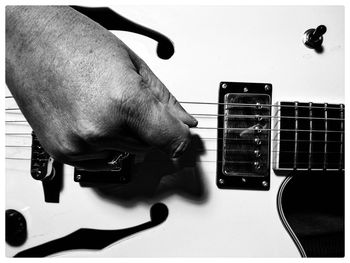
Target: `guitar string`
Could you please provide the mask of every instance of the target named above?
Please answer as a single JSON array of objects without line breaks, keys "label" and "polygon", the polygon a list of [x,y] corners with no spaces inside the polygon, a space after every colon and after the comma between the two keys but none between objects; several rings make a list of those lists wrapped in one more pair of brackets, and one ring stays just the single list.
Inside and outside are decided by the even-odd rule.
[{"label": "guitar string", "polygon": [[237,105],[245,107],[275,107],[279,108],[283,107],[290,108],[304,108],[311,109],[309,108],[316,109],[314,108],[325,109],[331,109],[340,110],[344,109],[344,105],[342,104],[341,103],[339,107],[329,107],[325,105],[323,106],[313,106],[292,105],[269,104],[260,104],[259,102],[255,103],[246,103],[226,102],[217,102],[219,103],[211,102],[199,102],[183,101],[179,101],[180,104],[185,104],[212,105],[233,105],[237,106]]},{"label": "guitar string", "polygon": [[[342,104],[338,107],[329,107],[325,105],[323,106],[312,106],[288,105],[270,104],[266,104],[254,103],[256,104],[248,103],[244,103],[224,102],[219,103],[209,102],[197,102],[181,101],[178,103],[183,104],[204,105],[231,105],[245,107],[256,107],[260,108],[264,107],[289,108],[297,108],[318,109],[323,109],[332,110],[330,109],[339,110],[344,110],[344,105]],[[4,110],[19,110],[18,106],[17,108],[7,108]]]},{"label": "guitar string", "polygon": [[[213,114],[207,113],[209,114],[203,113],[190,113],[190,115],[195,116],[197,116],[197,118],[208,118],[206,119],[219,117],[238,118],[252,118],[257,119],[255,118],[268,119],[290,119],[297,120],[295,119],[315,120],[324,120],[322,121],[329,120],[333,120],[342,121],[346,119],[342,118],[331,118],[311,117],[307,117],[279,116],[274,116],[254,115],[248,115],[228,114]],[[7,120],[4,122],[26,122],[26,120]]]},{"label": "guitar string", "polygon": [[[257,126],[254,127],[256,128],[248,127],[236,127],[228,128],[218,127],[220,128],[212,127],[190,127],[190,129],[209,130],[218,130],[237,131],[253,131],[261,133],[259,132],[263,131],[269,131],[280,132],[284,131],[289,132],[297,132],[314,133],[344,133],[344,131],[332,130],[311,130],[291,129],[277,129],[271,128],[273,129],[260,128]],[[6,135],[11,135],[11,133],[6,133]]]},{"label": "guitar string", "polygon": [[253,118],[272,119],[293,119],[293,120],[297,119],[316,120],[344,120],[344,118],[330,118],[312,117],[303,117],[295,116],[297,117],[289,116],[268,116],[256,114],[257,115],[249,115],[229,114],[213,114],[207,113],[209,114],[203,113],[190,113],[190,115],[197,116],[200,118],[219,117],[239,118]]},{"label": "guitar string", "polygon": [[[247,151],[232,149],[224,149],[226,150],[218,149],[213,149],[199,148],[195,151],[197,152],[214,151],[234,152],[241,153],[246,153]],[[33,146],[31,145],[5,145],[5,147],[10,148],[33,148]],[[274,153],[278,152],[283,153],[294,153],[294,151],[285,151],[273,150],[270,152]],[[324,151],[312,151],[312,154],[324,154]],[[340,152],[335,152],[329,151],[331,152],[327,152],[327,154],[340,154]],[[310,153],[308,152],[300,152],[303,153]]]},{"label": "guitar string", "polygon": [[[254,139],[255,138],[251,139],[233,138],[215,138],[217,137],[209,138],[202,138],[200,137],[201,140],[214,140],[233,141],[248,141],[255,142]],[[259,141],[264,142],[266,141],[271,142],[269,141],[276,142],[295,142],[295,140],[291,139],[267,139],[259,138],[258,137]],[[333,140],[326,140],[328,141],[322,140],[311,140],[312,143],[337,143],[343,143],[343,141]],[[8,133],[5,135],[14,137],[18,136],[22,136],[27,137],[32,135],[32,133]],[[310,140],[299,140],[298,138],[298,142],[310,142]]]},{"label": "guitar string", "polygon": [[[241,162],[233,161],[228,161],[206,160],[195,160],[195,161],[188,159],[182,159],[183,164],[184,163],[217,163],[245,165],[251,165],[255,166],[266,167],[263,163],[258,163],[260,162],[255,163],[254,161]],[[295,168],[291,166],[295,163],[291,162],[277,162],[273,161],[268,163],[268,164],[273,166],[277,165],[281,166],[290,165],[286,167],[279,167],[281,168],[290,169],[294,169]],[[330,167],[325,169],[339,170],[341,170],[344,168],[342,167],[339,169],[339,162],[327,162],[328,167],[329,166],[337,166],[337,168]],[[26,161],[33,161],[31,158],[9,157],[4,158],[7,160]],[[323,165],[324,167],[324,162],[312,162],[312,165],[315,166],[320,165],[320,167],[312,167],[312,169],[319,169],[324,170]],[[304,165],[307,167],[300,167],[296,169],[307,169],[310,163],[306,162],[297,162],[297,165]],[[159,159],[161,160],[148,160],[143,163],[159,163],[160,161],[164,161],[164,159]],[[48,159],[34,159],[34,161],[48,161]]]},{"label": "guitar string", "polygon": [[325,133],[329,132],[334,133],[342,133],[345,131],[331,130],[309,130],[291,129],[274,129],[258,128],[258,126],[254,126],[257,128],[247,127],[236,127],[228,128],[218,127],[220,128],[212,127],[189,127],[192,129],[204,129],[221,130],[225,130],[252,131],[275,131],[279,132],[283,131],[296,132],[309,132],[307,133],[314,132],[320,132]]},{"label": "guitar string", "polygon": [[[207,138],[202,138],[200,137],[201,140],[214,140],[233,141],[246,141],[255,142],[254,139],[250,139],[232,138]],[[328,141],[322,140],[299,140],[298,138],[298,142],[306,142],[319,143],[343,143],[343,141],[333,140],[326,140]],[[270,139],[256,138],[260,140],[258,141],[265,142],[271,142],[269,141],[276,142],[295,142],[295,140],[289,139]],[[14,137],[18,136],[22,136],[27,137],[33,135],[30,133],[8,133],[5,135]]]},{"label": "guitar string", "polygon": [[[197,160],[193,162],[199,163],[204,162],[226,163],[239,164],[250,164],[255,165],[254,163],[257,161],[227,161],[207,160]],[[22,157],[7,157],[4,159],[9,160],[14,160],[35,161],[48,161],[48,159],[38,159],[40,158],[35,159]],[[267,164],[271,164],[273,165],[277,164],[281,165],[285,164],[287,165],[291,165],[294,163],[292,162],[280,162],[272,161]],[[339,166],[339,162],[327,162],[327,165],[335,165]],[[161,159],[157,160],[150,160],[145,162],[145,163],[150,162],[155,162],[164,161],[164,159]],[[324,164],[323,160],[322,162],[313,162],[311,163],[315,165],[320,164]],[[309,164],[309,162],[297,162],[298,165],[307,164]],[[188,159],[187,161],[192,162],[190,161],[193,161]],[[258,162],[258,164],[256,165],[263,164]],[[317,170],[317,167],[312,168]],[[292,167],[285,167],[288,168],[294,168]],[[299,167],[298,169],[301,168],[305,168],[303,167]],[[183,162],[186,159],[182,159]],[[89,161],[94,161],[92,160],[86,160]],[[332,168],[326,168],[329,169],[334,169]]]}]

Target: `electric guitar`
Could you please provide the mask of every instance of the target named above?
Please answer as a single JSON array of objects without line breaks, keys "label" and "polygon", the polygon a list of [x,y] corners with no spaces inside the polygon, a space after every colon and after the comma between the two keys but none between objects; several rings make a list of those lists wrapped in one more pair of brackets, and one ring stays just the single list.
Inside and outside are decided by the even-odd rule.
[{"label": "electric guitar", "polygon": [[[24,118],[10,92],[6,90],[6,256],[107,257],[301,257],[344,257],[344,137],[345,117],[344,94],[344,11],[342,7],[308,7],[178,6],[161,7],[155,6],[123,6],[112,8],[122,16],[108,12],[105,16],[87,9],[76,9],[112,30],[126,30],[131,32],[112,31],[145,61],[178,99],[186,110],[199,120],[198,127],[192,129],[192,145],[178,161],[169,160],[164,154],[154,150],[141,157],[122,152],[116,155],[115,168],[110,171],[91,172],[58,163],[47,154]],[[158,42],[157,55],[154,40]]]}]

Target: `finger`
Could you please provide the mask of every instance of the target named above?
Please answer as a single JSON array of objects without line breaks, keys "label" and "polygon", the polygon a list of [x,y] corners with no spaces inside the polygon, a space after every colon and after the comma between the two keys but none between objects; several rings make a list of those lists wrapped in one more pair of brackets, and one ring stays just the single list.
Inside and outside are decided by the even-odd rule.
[{"label": "finger", "polygon": [[[170,92],[170,99],[169,99],[167,104],[169,111],[170,111],[176,115],[179,118],[186,124],[190,127],[196,127],[198,123],[197,119],[196,119],[191,115],[187,113],[187,112],[176,99]],[[165,87],[163,88],[167,90]]]},{"label": "finger", "polygon": [[195,118],[186,112],[186,111],[169,91],[165,86],[153,73],[146,65],[140,68],[140,74],[143,78],[147,86],[154,96],[161,102],[166,105],[168,109],[173,115],[177,117],[190,127],[194,127],[197,126],[198,122]]},{"label": "finger", "polygon": [[171,157],[176,158],[180,156],[188,146],[190,139],[190,134],[188,126],[168,111],[167,107],[156,99],[147,89],[144,89],[139,92],[139,96],[137,96],[138,102],[130,105],[134,108],[129,111],[133,113],[126,115],[126,123],[144,142],[151,146],[157,147],[170,155]]},{"label": "finger", "polygon": [[151,70],[144,61],[135,54],[132,50],[128,49],[130,57],[134,64],[139,75],[141,75],[144,83],[146,86],[159,101],[166,105],[169,111],[190,127],[194,127],[197,126],[198,122],[195,118],[186,112],[185,110],[176,99],[169,91],[165,86],[157,77]]}]

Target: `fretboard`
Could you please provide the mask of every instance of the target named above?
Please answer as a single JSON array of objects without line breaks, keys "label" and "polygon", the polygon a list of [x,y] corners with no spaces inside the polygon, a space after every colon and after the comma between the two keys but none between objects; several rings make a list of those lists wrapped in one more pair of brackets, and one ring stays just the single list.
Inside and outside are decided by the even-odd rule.
[{"label": "fretboard", "polygon": [[274,169],[278,171],[344,171],[344,132],[345,112],[343,104],[330,104],[287,102],[280,102],[276,108],[275,123],[273,140],[274,164]]}]

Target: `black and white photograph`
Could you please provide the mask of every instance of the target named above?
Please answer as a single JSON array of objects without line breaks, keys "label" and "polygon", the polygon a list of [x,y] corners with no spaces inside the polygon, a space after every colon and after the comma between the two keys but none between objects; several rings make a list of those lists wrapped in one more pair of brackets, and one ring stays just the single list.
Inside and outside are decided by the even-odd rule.
[{"label": "black and white photograph", "polygon": [[345,18],[346,6],[341,4],[327,5],[277,5],[193,4],[110,4],[72,1],[72,5],[3,5],[5,65],[3,104],[4,120],[4,208],[6,213],[3,226],[5,238],[4,253],[6,258],[217,258],[346,258],[345,228],[345,89],[346,85]]}]

